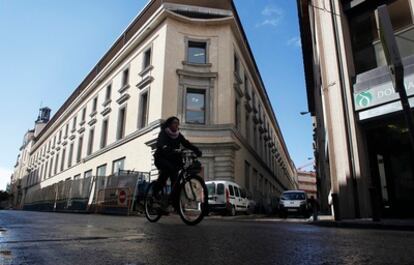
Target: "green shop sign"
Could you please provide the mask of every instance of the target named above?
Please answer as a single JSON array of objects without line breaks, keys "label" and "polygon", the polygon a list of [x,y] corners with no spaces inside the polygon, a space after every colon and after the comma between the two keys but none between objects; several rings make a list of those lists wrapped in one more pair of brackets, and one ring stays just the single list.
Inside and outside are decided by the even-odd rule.
[{"label": "green shop sign", "polygon": [[[386,104],[390,102],[396,101],[399,99],[399,95],[395,91],[391,82],[391,81],[382,84],[371,87],[358,92],[354,92],[354,102],[356,111],[360,111],[369,108]],[[409,97],[414,95],[414,75],[409,75],[405,77],[405,86],[407,93]]]}]

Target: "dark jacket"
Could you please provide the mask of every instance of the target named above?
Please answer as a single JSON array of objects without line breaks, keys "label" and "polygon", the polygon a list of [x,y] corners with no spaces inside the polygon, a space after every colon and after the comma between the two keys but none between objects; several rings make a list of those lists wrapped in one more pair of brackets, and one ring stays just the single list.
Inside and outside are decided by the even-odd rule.
[{"label": "dark jacket", "polygon": [[156,150],[154,156],[155,159],[162,159],[162,158],[170,160],[170,161],[179,163],[181,162],[181,158],[180,154],[176,153],[175,150],[180,149],[181,145],[188,149],[198,153],[200,152],[198,148],[190,143],[184,136],[180,133],[177,139],[172,139],[174,138],[169,137],[165,130],[161,130],[158,136],[156,147]]}]

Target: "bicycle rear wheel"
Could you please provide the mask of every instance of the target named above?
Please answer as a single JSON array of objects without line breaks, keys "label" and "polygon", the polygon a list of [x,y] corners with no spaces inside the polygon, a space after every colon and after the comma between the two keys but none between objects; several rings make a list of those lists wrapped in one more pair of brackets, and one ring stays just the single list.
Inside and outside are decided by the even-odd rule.
[{"label": "bicycle rear wheel", "polygon": [[208,213],[208,193],[207,188],[204,181],[200,176],[195,175],[190,177],[180,185],[179,194],[178,211],[180,216],[184,223],[188,225],[195,225],[199,223]]},{"label": "bicycle rear wheel", "polygon": [[149,222],[156,222],[160,219],[162,215],[160,209],[160,202],[158,202],[158,206],[154,197],[154,193],[153,191],[156,181],[152,181],[149,185],[146,191],[144,201],[145,215]]}]

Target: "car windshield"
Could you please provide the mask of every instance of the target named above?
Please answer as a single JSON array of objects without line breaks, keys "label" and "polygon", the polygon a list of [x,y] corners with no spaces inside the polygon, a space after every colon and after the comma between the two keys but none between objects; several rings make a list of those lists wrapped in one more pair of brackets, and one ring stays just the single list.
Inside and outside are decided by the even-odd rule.
[{"label": "car windshield", "polygon": [[285,193],[283,194],[281,199],[284,200],[305,200],[305,195],[304,193],[296,192],[288,192],[290,193]]},{"label": "car windshield", "polygon": [[208,194],[211,195],[215,194],[215,183],[210,183],[206,185],[208,190]]}]

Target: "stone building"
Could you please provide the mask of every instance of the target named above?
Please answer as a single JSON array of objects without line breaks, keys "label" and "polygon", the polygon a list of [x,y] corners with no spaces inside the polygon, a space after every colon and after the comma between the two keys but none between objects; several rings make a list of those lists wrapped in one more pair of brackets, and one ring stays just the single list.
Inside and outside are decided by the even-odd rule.
[{"label": "stone building", "polygon": [[245,34],[233,2],[228,0],[151,0],[65,102],[49,120],[47,109],[42,110],[34,131],[29,131],[22,146],[12,183],[19,183],[24,198],[24,190],[41,188],[68,179],[115,174],[121,169],[151,172],[152,179],[158,177],[153,162],[152,153],[161,122],[173,114],[181,118],[181,132],[202,150],[203,177],[207,180],[218,179],[231,179],[243,186],[258,200],[263,201],[272,195],[278,196],[285,189],[295,188],[296,173]]},{"label": "stone building", "polygon": [[410,141],[408,128],[403,114],[399,95],[395,92],[379,35],[377,18],[375,12],[379,6],[386,5],[391,21],[396,41],[402,57],[405,74],[405,85],[411,108],[414,108],[414,71],[414,26],[413,22],[414,0],[297,0],[298,6],[309,110],[314,118],[315,130],[315,150],[317,175],[320,180],[321,206],[325,209],[332,206],[336,219],[379,216],[386,217],[412,217],[414,213],[414,151]]}]

